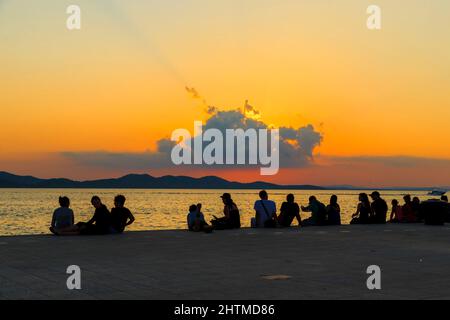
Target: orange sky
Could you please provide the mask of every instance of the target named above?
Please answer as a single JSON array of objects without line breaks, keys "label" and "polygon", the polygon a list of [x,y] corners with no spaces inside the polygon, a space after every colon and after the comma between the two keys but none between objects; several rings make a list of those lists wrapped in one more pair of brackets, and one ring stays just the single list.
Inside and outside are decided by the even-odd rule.
[{"label": "orange sky", "polygon": [[[195,87],[208,103],[224,110],[240,108],[246,99],[261,112],[264,123],[282,127],[312,125],[323,134],[323,142],[315,150],[316,160],[307,167],[285,170],[269,180],[287,183],[382,185],[450,185],[450,159],[449,139],[450,135],[450,45],[448,38],[450,5],[448,1],[376,1],[382,8],[382,30],[373,32],[366,28],[366,8],[372,2],[352,0],[332,3],[322,0],[311,2],[263,0],[206,2],[197,0],[146,3],[139,1],[77,1],[82,10],[82,30],[69,32],[65,27],[67,1],[44,0],[34,3],[23,0],[2,0],[0,4],[0,104],[3,122],[0,131],[0,170],[47,177],[56,175],[82,179],[116,175],[144,170],[132,167],[119,169],[89,167],[62,156],[61,152],[107,151],[112,152],[142,152],[155,149],[157,140],[168,137],[175,128],[192,129],[194,120],[207,120],[201,100],[191,99],[184,86]],[[205,170],[205,174],[215,174],[242,180],[268,180],[254,173],[241,170],[228,172]],[[383,157],[410,157],[407,165],[393,165]],[[160,168],[151,172],[155,174],[177,172]],[[355,162],[348,166],[339,161],[339,157]],[[386,174],[382,179],[372,173],[381,171]],[[360,155],[375,159],[361,161]],[[191,174],[202,175],[200,168]]]}]

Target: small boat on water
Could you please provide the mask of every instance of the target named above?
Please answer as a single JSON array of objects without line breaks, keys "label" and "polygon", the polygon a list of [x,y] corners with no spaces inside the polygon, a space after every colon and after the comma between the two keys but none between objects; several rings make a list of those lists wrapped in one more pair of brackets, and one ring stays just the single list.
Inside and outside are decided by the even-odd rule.
[{"label": "small boat on water", "polygon": [[448,191],[444,190],[433,190],[429,192],[428,195],[435,196],[441,196],[443,195]]}]

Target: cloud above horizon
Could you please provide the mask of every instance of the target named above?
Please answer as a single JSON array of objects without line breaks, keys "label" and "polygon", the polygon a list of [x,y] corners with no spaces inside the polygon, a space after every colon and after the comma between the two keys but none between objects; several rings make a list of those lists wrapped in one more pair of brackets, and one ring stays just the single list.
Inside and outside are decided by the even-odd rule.
[{"label": "cloud above horizon", "polygon": [[[170,157],[172,149],[175,143],[168,138],[163,138],[158,141],[156,150],[149,150],[142,152],[120,152],[98,151],[74,152],[69,151],[60,153],[65,157],[70,159],[80,165],[112,169],[139,170],[169,168],[176,167],[172,162]],[[279,127],[280,137],[279,145],[280,155],[280,167],[298,168],[310,165],[313,161],[313,156],[315,148],[319,146],[323,138],[322,133],[316,131],[312,124],[308,124],[300,128],[286,127]],[[203,126],[203,130],[213,129],[217,129],[225,135],[225,129],[271,129],[274,127],[262,121],[260,112],[257,110],[246,101],[244,108],[229,110],[221,110],[217,107],[209,106],[206,110],[208,117]],[[199,99],[205,104],[207,103],[194,88],[186,87],[186,91],[190,94],[193,99]],[[202,165],[202,169],[210,168],[215,169],[219,167],[226,168],[235,168],[239,165],[234,166],[212,165]],[[198,140],[193,137],[194,141]]]},{"label": "cloud above horizon", "polygon": [[[339,156],[316,154],[316,150],[323,140],[323,134],[317,131],[311,123],[298,128],[283,126],[279,127],[280,137],[280,168],[299,169],[310,167],[315,172],[323,171],[332,176],[338,171],[343,173],[339,179],[346,181],[345,172],[349,178],[356,171],[364,172],[363,176],[384,175],[393,170],[400,172],[416,172],[421,175],[428,169],[434,172],[438,169],[445,177],[450,171],[450,159],[411,156],[405,155],[379,156],[366,155],[360,156]],[[80,166],[92,169],[119,170],[123,172],[158,170],[166,170],[181,169],[187,166],[189,170],[198,169],[205,171],[209,169],[216,170],[225,170],[242,168],[242,165],[202,165],[198,166],[188,165],[176,166],[172,163],[170,155],[175,143],[168,138],[161,138],[157,143],[156,149],[139,152],[114,152],[106,151],[62,152],[61,155]],[[185,89],[190,98],[201,102],[201,106],[208,116],[203,123],[203,130],[214,128],[224,133],[226,129],[269,129],[274,127],[263,119],[260,112],[246,101],[243,107],[227,110],[206,104],[206,100],[194,87],[186,87]],[[259,166],[249,165],[245,168],[259,168]],[[188,124],[186,128],[191,128],[192,124]],[[302,170],[303,177],[306,172]]]}]

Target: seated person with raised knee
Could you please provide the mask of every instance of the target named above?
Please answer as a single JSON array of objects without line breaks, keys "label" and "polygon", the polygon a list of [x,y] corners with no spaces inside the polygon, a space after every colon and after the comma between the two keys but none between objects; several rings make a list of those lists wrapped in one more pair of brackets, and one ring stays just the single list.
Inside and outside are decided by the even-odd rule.
[{"label": "seated person with raised knee", "polygon": [[107,234],[111,232],[111,215],[109,211],[98,196],[92,196],[91,203],[95,210],[93,217],[87,222],[83,222],[77,223],[79,230],[80,234],[86,235],[103,234]]},{"label": "seated person with raised knee", "polygon": [[300,227],[302,223],[300,215],[300,209],[299,205],[295,202],[295,198],[293,194],[288,194],[286,198],[286,202],[283,202],[280,210],[280,214],[278,217],[278,222],[281,227],[290,227],[293,221],[295,217]]},{"label": "seated person with raised knee", "polygon": [[126,226],[131,225],[135,220],[134,216],[128,208],[124,207],[126,199],[124,195],[117,195],[114,199],[114,203],[115,207],[111,211],[111,233],[121,233],[125,230]]}]

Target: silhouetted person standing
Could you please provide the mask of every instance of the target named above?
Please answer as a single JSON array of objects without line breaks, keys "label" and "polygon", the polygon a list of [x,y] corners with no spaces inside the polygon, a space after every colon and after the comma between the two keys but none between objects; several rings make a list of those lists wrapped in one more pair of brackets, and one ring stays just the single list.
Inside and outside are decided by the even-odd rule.
[{"label": "silhouetted person standing", "polygon": [[372,223],[378,224],[382,224],[386,223],[388,208],[387,204],[385,200],[381,198],[380,194],[378,191],[374,191],[370,195],[373,201],[371,204],[371,208],[373,213]]}]

